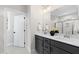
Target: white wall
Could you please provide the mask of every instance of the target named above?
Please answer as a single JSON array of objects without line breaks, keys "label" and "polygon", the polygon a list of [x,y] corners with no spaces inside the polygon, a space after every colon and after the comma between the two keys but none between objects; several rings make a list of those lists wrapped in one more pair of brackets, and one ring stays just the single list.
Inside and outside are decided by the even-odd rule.
[{"label": "white wall", "polygon": [[4,45],[3,38],[3,27],[2,29],[3,25],[3,18],[4,17],[0,16],[0,53],[2,53],[4,49]]},{"label": "white wall", "polygon": [[42,24],[43,20],[42,15],[42,7],[38,5],[33,5],[29,8],[31,8],[31,49],[34,50],[35,48],[35,41],[34,34],[37,30],[37,24],[40,23]]},{"label": "white wall", "polygon": [[[4,50],[4,41],[3,42],[4,28],[3,27],[4,26],[3,22],[5,21],[3,20],[4,18],[3,18],[3,15],[0,15],[0,53],[3,53]],[[2,11],[0,10],[0,13],[2,13]],[[0,8],[1,9],[1,8]]]},{"label": "white wall", "polygon": [[29,11],[29,5],[0,5],[0,7],[5,8],[9,8],[18,10],[23,12],[28,13],[27,11]]},{"label": "white wall", "polygon": [[52,25],[51,18],[50,14],[51,16],[50,12],[46,12],[44,13],[43,14],[43,18],[44,16],[43,20],[43,24],[46,25],[47,24],[49,28],[48,32],[51,28],[51,23]]}]

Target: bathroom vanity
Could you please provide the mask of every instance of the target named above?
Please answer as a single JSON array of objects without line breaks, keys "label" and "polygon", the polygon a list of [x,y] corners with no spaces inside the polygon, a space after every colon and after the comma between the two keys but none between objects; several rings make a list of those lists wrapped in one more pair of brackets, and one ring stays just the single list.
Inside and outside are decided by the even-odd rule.
[{"label": "bathroom vanity", "polygon": [[51,17],[50,15],[52,22],[52,26],[50,27],[54,27],[58,29],[59,31],[59,35],[57,35],[51,36],[50,34],[36,33],[35,36],[35,47],[37,52],[41,54],[79,54],[79,10],[78,6],[66,6],[62,7],[50,12],[51,13]]},{"label": "bathroom vanity", "polygon": [[42,34],[38,33],[40,34],[35,34],[35,47],[36,51],[40,54],[78,54],[79,52],[79,40],[74,38],[68,38],[61,36],[51,36],[46,34]]}]

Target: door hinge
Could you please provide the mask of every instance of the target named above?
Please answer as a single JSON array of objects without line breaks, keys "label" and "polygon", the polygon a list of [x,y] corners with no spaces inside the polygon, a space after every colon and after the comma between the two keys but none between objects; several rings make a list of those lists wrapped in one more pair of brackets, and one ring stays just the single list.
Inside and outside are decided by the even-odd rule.
[{"label": "door hinge", "polygon": [[24,32],[26,31],[25,29]]},{"label": "door hinge", "polygon": [[24,43],[25,45],[25,42]]},{"label": "door hinge", "polygon": [[25,20],[25,17],[24,18]]}]

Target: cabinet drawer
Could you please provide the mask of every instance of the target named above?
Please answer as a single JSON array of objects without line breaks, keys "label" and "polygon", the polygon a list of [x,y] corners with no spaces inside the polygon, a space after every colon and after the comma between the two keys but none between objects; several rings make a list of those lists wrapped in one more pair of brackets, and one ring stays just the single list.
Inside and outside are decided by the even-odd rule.
[{"label": "cabinet drawer", "polygon": [[75,53],[75,54],[79,53],[79,47],[74,46],[64,43],[56,41],[55,44],[55,46],[64,50],[65,50],[70,53]]}]

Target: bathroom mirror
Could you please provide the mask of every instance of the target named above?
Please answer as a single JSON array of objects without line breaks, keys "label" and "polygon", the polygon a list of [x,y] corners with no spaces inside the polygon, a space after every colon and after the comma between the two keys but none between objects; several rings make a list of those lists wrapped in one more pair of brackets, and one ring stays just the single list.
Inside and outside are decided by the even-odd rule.
[{"label": "bathroom mirror", "polygon": [[63,34],[68,35],[78,34],[79,32],[79,22],[78,18],[79,20],[78,13],[78,7],[73,5],[70,6],[70,5],[66,6],[65,6],[57,9],[51,12],[51,20],[54,20],[52,22],[56,23],[56,28],[58,28],[59,32],[59,33]]},{"label": "bathroom mirror", "polygon": [[68,36],[73,34],[72,27],[73,22],[71,21],[65,21],[67,22],[63,22],[63,34]]},{"label": "bathroom mirror", "polygon": [[56,23],[56,27],[61,35],[63,32],[63,23],[61,22],[58,22]]},{"label": "bathroom mirror", "polygon": [[74,27],[73,31],[75,35],[76,34],[79,34],[79,20],[75,20],[73,23]]}]

